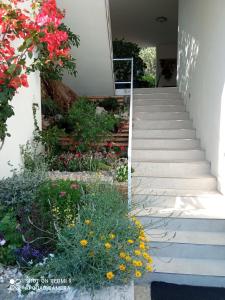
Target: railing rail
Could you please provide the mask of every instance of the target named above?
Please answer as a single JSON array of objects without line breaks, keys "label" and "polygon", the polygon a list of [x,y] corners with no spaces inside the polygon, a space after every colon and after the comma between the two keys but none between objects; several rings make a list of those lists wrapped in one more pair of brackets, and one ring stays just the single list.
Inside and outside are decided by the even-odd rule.
[{"label": "railing rail", "polygon": [[115,81],[115,85],[120,85],[129,84],[130,86],[130,103],[129,122],[129,132],[128,151],[128,204],[129,208],[131,208],[132,200],[132,145],[133,125],[133,105],[134,91],[133,93],[134,87],[134,62],[133,58],[117,58],[113,59],[114,62],[118,61],[125,62],[130,62],[131,64],[131,80],[126,82],[120,81]]}]

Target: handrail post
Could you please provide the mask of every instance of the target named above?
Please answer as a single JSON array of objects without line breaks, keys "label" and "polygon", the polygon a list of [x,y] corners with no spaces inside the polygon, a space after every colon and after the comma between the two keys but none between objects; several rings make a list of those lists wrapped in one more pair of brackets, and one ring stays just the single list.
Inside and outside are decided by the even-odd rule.
[{"label": "handrail post", "polygon": [[115,61],[130,61],[131,63],[131,81],[129,82],[115,82],[115,86],[117,84],[130,84],[130,102],[129,121],[129,131],[128,150],[128,205],[129,209],[131,209],[132,203],[132,146],[133,126],[133,101],[134,91],[133,93],[134,85],[134,59],[132,58],[118,58],[112,60]]}]

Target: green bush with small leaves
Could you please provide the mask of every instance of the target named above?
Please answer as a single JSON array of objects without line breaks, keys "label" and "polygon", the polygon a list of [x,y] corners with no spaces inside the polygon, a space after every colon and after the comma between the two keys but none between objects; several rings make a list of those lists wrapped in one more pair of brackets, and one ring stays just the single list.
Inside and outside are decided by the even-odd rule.
[{"label": "green bush with small leaves", "polygon": [[96,105],[87,99],[85,98],[81,98],[75,102],[69,111],[68,115],[68,119],[70,123],[74,128],[73,135],[76,141],[80,143],[79,147],[80,151],[86,151],[92,147],[94,143],[95,144],[102,141],[109,136],[114,129],[118,122],[116,118],[111,114],[99,114],[101,115],[96,114]]},{"label": "green bush with small leaves", "polygon": [[19,232],[17,228],[18,224],[15,216],[12,210],[6,210],[2,208],[0,208],[0,242],[2,243],[0,246],[0,264],[2,264],[5,266],[11,265],[15,265],[16,264],[16,260],[15,251],[16,249],[22,246],[23,242],[21,233]]}]

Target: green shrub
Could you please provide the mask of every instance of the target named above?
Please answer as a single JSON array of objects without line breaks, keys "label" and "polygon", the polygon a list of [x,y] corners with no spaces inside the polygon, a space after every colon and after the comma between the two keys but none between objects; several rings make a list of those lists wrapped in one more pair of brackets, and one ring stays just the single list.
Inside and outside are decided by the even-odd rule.
[{"label": "green shrub", "polygon": [[41,143],[44,146],[46,155],[50,158],[62,152],[62,148],[60,142],[60,138],[64,136],[65,133],[63,129],[59,129],[56,125],[54,126],[42,131],[36,131],[35,141],[36,139],[36,141]]},{"label": "green shrub", "polygon": [[49,180],[40,187],[35,200],[32,204],[31,208],[27,209],[26,207],[20,208],[17,213],[20,225],[20,229],[23,233],[24,238],[28,244],[32,244],[33,247],[45,255],[55,250],[57,240],[57,236],[56,234],[57,228],[71,227],[75,226],[78,211],[78,207],[82,205],[81,200],[81,193],[82,187],[75,182],[67,180],[67,181],[62,180],[52,181]]},{"label": "green shrub", "polygon": [[143,76],[142,79],[142,80],[147,82],[149,86],[149,88],[155,87],[156,85],[156,77],[152,75],[148,74],[147,74]]},{"label": "green shrub", "polygon": [[81,187],[78,183],[67,180],[58,180],[56,181],[49,181],[41,186],[38,195],[38,201],[42,203],[48,202],[50,207],[51,212],[54,220],[58,226],[62,227],[69,226],[75,226],[75,221],[77,216],[78,208],[81,204]]},{"label": "green shrub", "polygon": [[110,111],[115,111],[119,108],[119,104],[117,100],[114,98],[108,98],[104,99],[101,103],[100,101],[99,106],[104,108],[105,110]]},{"label": "green shrub", "polygon": [[48,117],[52,117],[60,113],[60,110],[56,102],[49,98],[50,99],[42,100],[41,106],[42,112],[43,115]]},{"label": "green shrub", "polygon": [[0,180],[0,204],[4,206],[10,206],[14,208],[18,206],[27,205],[31,204],[34,200],[37,192],[39,188],[46,179],[47,175],[44,169],[37,169],[33,172],[25,169],[20,172],[14,172],[12,176],[8,178]]},{"label": "green shrub", "polygon": [[106,171],[110,169],[111,168],[110,161],[107,157],[104,156],[100,153],[84,153],[86,154],[79,153],[75,154],[71,153],[67,152],[69,153],[64,153],[61,155],[55,158],[51,165],[51,169],[63,172],[63,171],[74,172],[86,171],[95,172],[101,170]]},{"label": "green shrub", "polygon": [[31,172],[35,172],[35,170],[40,170],[42,169],[47,171],[50,163],[51,162],[50,157],[49,157],[43,153],[42,152],[41,145],[34,141],[32,142],[27,142],[27,144],[22,146],[21,147],[21,154],[24,168],[31,171]]},{"label": "green shrub", "polygon": [[79,150],[83,151],[89,149],[92,145],[104,140],[105,137],[110,135],[117,123],[116,119],[113,115],[109,114],[104,114],[96,115],[96,105],[85,98],[81,98],[75,102],[69,111],[68,118],[70,122],[74,127],[73,135],[76,141],[80,142]]},{"label": "green shrub", "polygon": [[54,258],[48,260],[46,264],[42,265],[36,265],[29,274],[34,277],[47,276],[54,278],[70,278],[73,285],[77,288],[84,288],[92,290],[111,285],[127,284],[135,277],[139,278],[143,275],[146,269],[151,270],[151,258],[147,252],[148,248],[143,228],[139,222],[135,219],[131,220],[128,216],[127,204],[113,186],[101,185],[95,189],[90,189],[88,194],[82,197],[86,205],[79,210],[79,216],[75,227],[67,228],[58,232],[58,238],[57,251]]},{"label": "green shrub", "polygon": [[[144,74],[144,71],[146,67],[146,66],[142,59],[139,55],[140,55],[141,48],[136,44],[131,42],[126,41],[123,39],[120,40],[116,39],[113,42],[113,52],[114,58],[134,58],[134,81],[139,81]],[[130,79],[131,63],[126,61],[116,61],[114,65],[115,75],[117,81],[130,81]]]},{"label": "green shrub", "polygon": [[6,266],[11,265],[15,265],[16,261],[15,250],[19,247],[21,247],[23,243],[21,234],[20,233],[17,229],[17,221],[15,216],[12,210],[5,210],[1,208],[0,211],[0,236],[2,244],[0,246],[0,263]]},{"label": "green shrub", "polygon": [[128,166],[127,164],[123,164],[123,165],[118,166],[116,170],[116,180],[119,182],[126,182],[128,179]]}]

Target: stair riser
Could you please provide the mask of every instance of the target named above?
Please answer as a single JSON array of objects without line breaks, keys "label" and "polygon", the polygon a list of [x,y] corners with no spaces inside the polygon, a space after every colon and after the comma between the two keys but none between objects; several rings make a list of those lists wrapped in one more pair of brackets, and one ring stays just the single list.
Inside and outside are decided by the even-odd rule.
[{"label": "stair riser", "polygon": [[163,100],[157,99],[156,100],[152,99],[135,99],[134,102],[134,111],[136,106],[140,106],[157,105],[184,105],[183,100],[179,99],[167,99]]},{"label": "stair riser", "polygon": [[151,94],[134,94],[134,100],[140,100],[145,99],[152,100],[150,99],[157,100],[161,100],[168,99],[168,100],[172,99],[181,100],[182,102],[181,95],[178,93],[158,93],[154,94],[155,93]]},{"label": "stair riser", "polygon": [[150,161],[159,161],[180,160],[203,160],[204,158],[204,152],[200,150],[133,150],[132,153],[132,159],[135,163],[135,161],[139,162]]},{"label": "stair riser", "polygon": [[189,120],[189,114],[186,112],[160,112],[156,113],[144,112],[135,112],[134,115],[134,120]]},{"label": "stair riser", "polygon": [[165,121],[135,121],[134,124],[134,129],[154,130],[155,129],[193,129],[193,126],[191,121],[187,120],[181,121],[171,120]]},{"label": "stair riser", "polygon": [[[167,189],[163,188],[158,189],[154,188],[151,188],[151,190],[147,189],[144,190],[144,189],[139,190],[135,189],[132,190],[134,196],[135,195],[147,195],[153,197],[161,196],[165,196],[184,197],[198,197],[199,195],[199,190],[190,189],[186,190]],[[201,195],[208,195],[210,191],[204,191],[204,193],[203,194],[201,190]],[[216,191],[215,192],[216,194]]]},{"label": "stair riser", "polygon": [[169,230],[178,231],[193,231],[193,235],[197,229],[197,231],[208,232],[206,231],[222,233],[225,232],[225,219],[209,219],[191,218],[187,218],[177,217],[173,215],[169,215],[166,217],[155,217],[148,215],[150,216],[141,217],[139,216],[138,218],[141,222],[145,228],[154,229],[160,229],[165,231]]},{"label": "stair riser", "polygon": [[179,164],[173,163],[133,163],[132,166],[134,170],[133,177],[139,176],[164,177],[181,177],[188,178],[196,176],[205,175],[210,173],[210,169],[209,164],[205,163],[205,164],[194,165],[186,163]]},{"label": "stair riser", "polygon": [[225,258],[225,246],[209,245],[207,245],[207,241],[206,239],[205,244],[206,245],[184,244],[175,243],[157,242],[151,242],[151,246],[150,253],[156,257],[173,257],[179,258],[212,259],[219,259],[224,260]]},{"label": "stair riser", "polygon": [[185,112],[185,110],[186,110],[184,105],[150,105],[146,106],[136,106],[134,110],[136,112]]},{"label": "stair riser", "polygon": [[195,139],[196,135],[196,131],[194,130],[188,129],[180,130],[182,129],[179,129],[175,130],[134,130],[133,133],[133,139],[152,139],[156,138],[161,139]]},{"label": "stair riser", "polygon": [[168,139],[142,139],[134,139],[133,142],[132,147],[134,150],[137,149],[187,149],[200,148],[200,141],[196,139],[178,139],[174,140]]},{"label": "stair riser", "polygon": [[186,179],[180,178],[167,178],[145,177],[133,177],[132,182],[133,191],[134,190],[139,190],[143,189],[145,191],[150,190],[155,188],[176,189],[195,189],[212,190],[216,190],[217,184],[216,179],[212,177],[212,178],[203,179],[201,178],[184,178]]},{"label": "stair riser", "polygon": [[196,210],[196,205],[198,207],[197,208],[206,209],[212,209],[216,206],[220,207],[222,205],[221,204],[225,203],[225,199],[221,196],[216,197],[212,196],[194,196],[190,197],[180,196],[179,197],[173,196],[160,196],[140,195],[136,194],[138,195],[133,195],[132,200],[132,202],[133,208],[148,207],[156,208],[160,207],[180,210]]},{"label": "stair riser", "polygon": [[167,93],[174,94],[174,93],[178,94],[179,92],[178,88],[176,87],[167,87],[169,88],[164,87],[161,87],[157,88],[142,88],[134,89],[134,94],[150,94],[155,93],[153,94],[160,93]]}]

